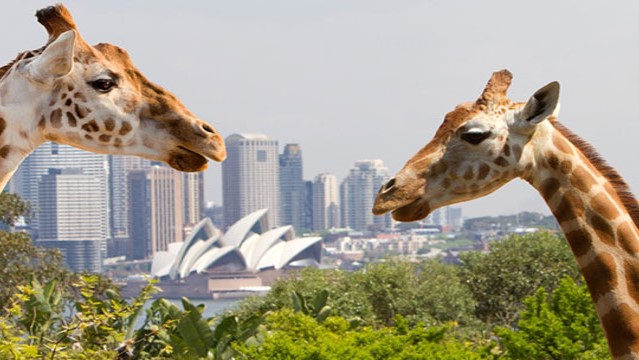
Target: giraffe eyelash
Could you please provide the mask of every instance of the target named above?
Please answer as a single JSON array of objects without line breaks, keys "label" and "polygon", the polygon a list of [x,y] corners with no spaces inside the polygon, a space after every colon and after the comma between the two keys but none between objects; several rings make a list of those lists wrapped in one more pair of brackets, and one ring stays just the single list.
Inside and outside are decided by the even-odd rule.
[{"label": "giraffe eyelash", "polygon": [[491,131],[481,132],[474,131],[470,131],[461,134],[461,139],[466,142],[467,142],[473,145],[477,145],[483,141],[491,135]]}]

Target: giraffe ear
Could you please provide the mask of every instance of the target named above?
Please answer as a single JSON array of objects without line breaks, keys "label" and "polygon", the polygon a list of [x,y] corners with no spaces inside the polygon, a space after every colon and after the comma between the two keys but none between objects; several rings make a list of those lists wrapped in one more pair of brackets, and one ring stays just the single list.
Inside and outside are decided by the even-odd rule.
[{"label": "giraffe ear", "polygon": [[72,29],[61,34],[51,43],[44,50],[33,62],[29,64],[29,73],[36,81],[43,82],[49,79],[62,77],[70,73],[73,68],[74,50],[76,34]]},{"label": "giraffe ear", "polygon": [[560,88],[559,83],[555,81],[548,84],[535,92],[528,101],[522,110],[517,114],[517,118],[526,122],[531,125],[535,125],[542,121],[555,112],[558,108],[558,104]]}]

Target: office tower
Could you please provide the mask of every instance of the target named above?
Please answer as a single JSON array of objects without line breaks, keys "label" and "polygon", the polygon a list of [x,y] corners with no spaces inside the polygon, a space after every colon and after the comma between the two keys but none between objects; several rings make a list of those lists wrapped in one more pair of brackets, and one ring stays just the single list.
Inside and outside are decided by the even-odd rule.
[{"label": "office tower", "polygon": [[38,198],[39,202],[38,220],[39,232],[38,245],[57,248],[61,250],[69,267],[75,271],[85,270],[93,272],[100,272],[101,252],[107,239],[107,220],[104,210],[106,206],[101,181],[97,176],[84,174],[80,168],[73,169],[50,169],[48,174],[41,176]]},{"label": "office tower", "polygon": [[342,226],[349,227],[355,230],[362,231],[374,229],[379,230],[390,227],[391,223],[390,215],[374,216],[371,211],[379,188],[390,178],[388,170],[383,164],[382,160],[361,160],[355,162],[355,166],[350,170],[349,174],[342,183],[340,188],[341,196]]},{"label": "office tower", "polygon": [[82,174],[93,176],[97,179],[102,199],[98,201],[102,204],[102,217],[107,220],[101,222],[98,226],[105,226],[103,230],[107,235],[107,239],[110,235],[109,217],[109,177],[108,156],[86,152],[72,147],[51,142],[46,142],[39,147],[27,158],[21,166],[18,174],[21,178],[21,188],[19,193],[25,200],[29,201],[36,213],[32,221],[32,234],[34,238],[38,238],[38,212],[41,211],[38,199],[39,195],[39,185],[42,176],[49,174],[49,169],[81,169]]},{"label": "office tower", "polygon": [[313,189],[312,193],[313,199],[312,203],[313,205],[313,230],[318,231],[340,227],[339,214],[339,195],[337,178],[332,174],[324,173],[316,176],[313,183]]},{"label": "office tower", "polygon": [[435,210],[422,222],[427,225],[436,225],[441,227],[446,230],[452,230],[459,229],[463,225],[462,212],[461,207],[449,206],[443,207]]},{"label": "office tower", "polygon": [[204,172],[198,172],[196,173],[183,173],[184,194],[185,224],[192,226],[197,224],[204,216]]},{"label": "office tower", "polygon": [[280,172],[280,201],[281,207],[280,220],[282,224],[289,225],[293,225],[296,230],[300,231],[305,228],[305,196],[306,194],[305,183],[303,179],[302,153],[300,146],[297,144],[286,144],[283,153],[279,156]]},{"label": "office tower", "polygon": [[226,138],[227,158],[222,164],[223,198],[225,227],[227,227],[246,215],[260,209],[269,208],[268,221],[273,226],[278,226],[280,221],[279,172],[278,141],[269,139],[266,135],[250,134],[233,134]]},{"label": "office tower", "polygon": [[139,157],[110,155],[109,160],[110,174],[109,189],[110,203],[111,207],[110,211],[111,239],[108,249],[108,257],[126,255],[128,250],[129,234],[129,209],[128,205],[129,189],[127,185],[127,175],[129,170],[151,167],[151,161]]},{"label": "office tower", "polygon": [[128,176],[130,225],[129,230],[129,251],[127,257],[131,259],[145,259],[159,251],[167,251],[170,243],[183,241],[185,212],[184,207],[184,178],[183,174],[165,166],[155,165],[149,168],[129,170]]}]

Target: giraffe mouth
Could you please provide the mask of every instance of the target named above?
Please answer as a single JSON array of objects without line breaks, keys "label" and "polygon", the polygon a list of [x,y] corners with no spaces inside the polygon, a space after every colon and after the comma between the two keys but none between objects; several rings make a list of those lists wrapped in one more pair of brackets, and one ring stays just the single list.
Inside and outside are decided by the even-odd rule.
[{"label": "giraffe mouth", "polygon": [[421,198],[406,205],[397,208],[391,211],[391,215],[394,220],[402,222],[409,222],[423,219],[429,215],[431,211],[431,209],[428,203],[425,199]]},{"label": "giraffe mouth", "polygon": [[207,158],[200,154],[181,146],[179,146],[169,154],[169,158],[167,162],[168,165],[177,170],[185,172],[197,172],[205,170],[208,162]]}]

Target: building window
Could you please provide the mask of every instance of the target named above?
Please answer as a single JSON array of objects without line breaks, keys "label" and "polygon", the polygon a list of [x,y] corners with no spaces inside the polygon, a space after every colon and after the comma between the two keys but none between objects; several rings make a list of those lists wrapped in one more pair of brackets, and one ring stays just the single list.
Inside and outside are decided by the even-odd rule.
[{"label": "building window", "polygon": [[260,162],[266,162],[267,158],[267,154],[265,150],[258,150],[257,153],[257,161]]}]

